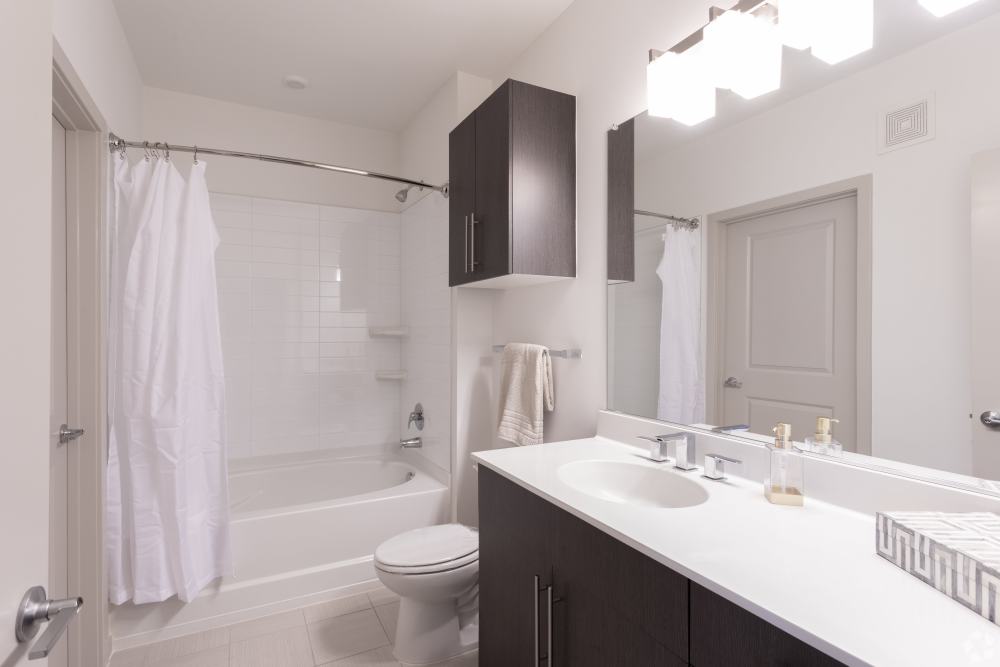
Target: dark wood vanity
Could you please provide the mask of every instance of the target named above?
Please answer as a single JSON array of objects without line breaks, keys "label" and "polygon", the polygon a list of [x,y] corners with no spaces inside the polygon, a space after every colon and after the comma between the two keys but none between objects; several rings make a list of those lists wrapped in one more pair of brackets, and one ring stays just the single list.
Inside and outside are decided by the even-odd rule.
[{"label": "dark wood vanity", "polygon": [[544,665],[550,667],[733,666],[808,665],[829,666],[841,663],[661,564],[482,465],[479,469],[480,553],[480,664],[484,667],[510,667]]},{"label": "dark wood vanity", "polygon": [[509,79],[451,132],[449,139],[449,284],[453,286],[492,280],[487,286],[505,287],[518,284],[517,277],[526,282],[539,282],[556,277],[576,276],[575,192],[576,172],[575,100],[573,96]]}]

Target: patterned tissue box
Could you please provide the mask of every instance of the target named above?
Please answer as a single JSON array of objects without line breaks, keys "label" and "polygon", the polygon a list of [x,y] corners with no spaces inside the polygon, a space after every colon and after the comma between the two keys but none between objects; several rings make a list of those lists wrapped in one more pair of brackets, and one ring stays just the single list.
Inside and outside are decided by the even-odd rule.
[{"label": "patterned tissue box", "polygon": [[1000,625],[1000,533],[1000,516],[987,512],[962,513],[924,512],[878,512],[876,516],[876,553],[994,623]]}]

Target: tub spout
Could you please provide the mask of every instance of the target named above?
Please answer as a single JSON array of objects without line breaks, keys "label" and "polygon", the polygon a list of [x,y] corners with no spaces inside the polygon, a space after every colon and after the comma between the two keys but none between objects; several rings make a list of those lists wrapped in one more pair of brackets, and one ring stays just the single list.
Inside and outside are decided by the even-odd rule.
[{"label": "tub spout", "polygon": [[400,447],[405,449],[406,448],[422,448],[422,441],[420,437],[413,437],[415,438],[401,439],[400,442]]}]

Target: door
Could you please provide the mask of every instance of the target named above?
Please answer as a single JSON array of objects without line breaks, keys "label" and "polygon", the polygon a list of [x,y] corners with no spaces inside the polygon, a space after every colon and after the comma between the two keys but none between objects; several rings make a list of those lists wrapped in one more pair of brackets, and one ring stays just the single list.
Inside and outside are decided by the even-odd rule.
[{"label": "door", "polygon": [[817,415],[839,419],[834,433],[848,451],[857,451],[857,227],[858,205],[856,193],[814,203],[795,206],[730,222],[724,227],[724,289],[721,376],[714,380],[722,385],[721,416],[722,424],[749,424],[751,432],[769,434],[776,422],[790,422],[795,440],[814,432]]},{"label": "door", "polygon": [[972,271],[972,347],[971,351],[972,367],[972,474],[987,479],[1000,479],[1000,429],[984,425],[979,417],[985,412],[1000,411],[1000,357],[997,353],[997,343],[1000,339],[1000,313],[992,307],[1000,280],[1000,264],[996,261],[1000,253],[1000,149],[974,155],[972,169],[971,249]]},{"label": "door", "polygon": [[[483,667],[529,667],[536,664],[535,656],[544,657],[547,645],[547,598],[545,589],[551,584],[556,535],[556,509],[551,504],[487,468],[479,466],[480,557],[479,587],[480,601],[480,643],[479,664]],[[535,576],[539,585],[535,589]]]},{"label": "door", "polygon": [[476,111],[475,190],[475,222],[472,226],[474,239],[470,246],[473,257],[475,279],[480,280],[509,274],[511,270],[510,257],[510,199],[511,157],[510,126],[511,82],[508,81],[493,93]]},{"label": "door", "polygon": [[476,123],[475,114],[471,114],[449,134],[449,282],[451,286],[460,285],[476,279],[470,269],[470,216],[475,208]]},{"label": "door", "polygon": [[[67,449],[73,444],[60,442],[60,427],[68,422],[67,293],[66,130],[53,116],[52,121],[52,202],[51,332],[49,472],[49,530],[50,550],[48,595],[51,599],[68,598],[68,456]],[[64,667],[67,663],[67,642],[64,637],[49,656],[49,667]]]}]

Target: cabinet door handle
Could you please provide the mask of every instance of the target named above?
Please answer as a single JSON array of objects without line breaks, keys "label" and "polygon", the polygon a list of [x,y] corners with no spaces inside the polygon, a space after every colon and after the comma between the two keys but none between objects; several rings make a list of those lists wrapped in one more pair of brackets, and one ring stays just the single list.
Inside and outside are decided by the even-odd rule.
[{"label": "cabinet door handle", "polygon": [[469,221],[468,216],[465,216],[464,221],[464,231],[465,235],[464,246],[464,262],[463,269],[466,274],[469,272]]},{"label": "cabinet door handle", "polygon": [[475,254],[475,230],[477,223],[473,212],[470,217],[470,271],[475,272],[477,262]]},{"label": "cabinet door handle", "polygon": [[540,650],[539,641],[540,630],[539,625],[539,607],[540,579],[538,575],[534,575],[533,584],[533,631],[534,635],[533,652],[533,661],[534,667],[539,667],[540,663],[539,648]]},{"label": "cabinet door handle", "polygon": [[554,662],[553,657],[553,586],[550,584],[547,588],[547,661],[547,667],[553,667]]}]

